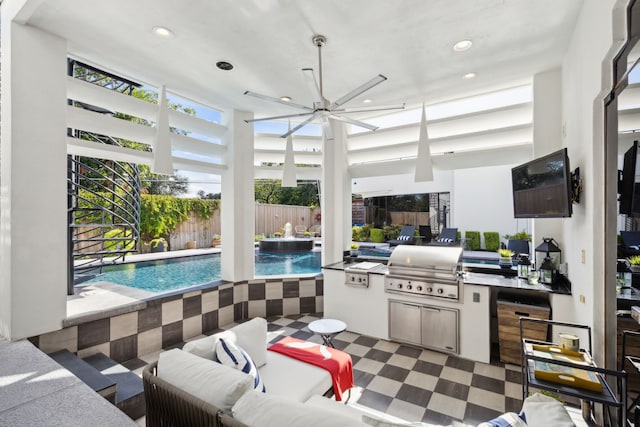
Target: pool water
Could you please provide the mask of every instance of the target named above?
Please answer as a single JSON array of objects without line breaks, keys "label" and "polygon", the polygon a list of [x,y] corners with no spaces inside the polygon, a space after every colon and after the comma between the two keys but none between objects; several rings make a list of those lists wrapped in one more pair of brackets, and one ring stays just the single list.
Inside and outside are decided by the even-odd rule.
[{"label": "pool water", "polygon": [[[160,292],[213,282],[221,279],[221,263],[219,254],[207,255],[123,264],[103,267],[103,274],[82,283],[92,283],[105,281],[152,292]],[[300,253],[263,253],[256,250],[255,259],[255,276],[269,276],[315,274],[320,273],[321,269],[321,251],[316,251]]]}]

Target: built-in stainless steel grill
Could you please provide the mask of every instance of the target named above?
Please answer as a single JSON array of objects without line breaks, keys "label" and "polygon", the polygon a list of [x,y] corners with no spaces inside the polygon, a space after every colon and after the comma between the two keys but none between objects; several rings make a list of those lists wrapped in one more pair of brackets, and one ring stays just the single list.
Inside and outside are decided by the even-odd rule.
[{"label": "built-in stainless steel grill", "polygon": [[385,278],[385,290],[388,292],[417,295],[449,300],[459,300],[461,296],[462,281],[461,264],[463,249],[458,247],[398,245],[391,254],[388,264],[388,272]]}]

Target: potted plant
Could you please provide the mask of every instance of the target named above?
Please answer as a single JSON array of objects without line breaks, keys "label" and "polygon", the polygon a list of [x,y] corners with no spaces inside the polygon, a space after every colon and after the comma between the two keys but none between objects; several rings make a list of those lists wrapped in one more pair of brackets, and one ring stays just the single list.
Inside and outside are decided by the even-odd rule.
[{"label": "potted plant", "polygon": [[149,244],[150,244],[150,250],[152,253],[161,252],[165,252],[167,249],[167,242],[164,238],[160,237],[158,238],[152,239]]},{"label": "potted plant", "polygon": [[512,257],[514,254],[511,250],[507,249],[498,249],[499,257],[500,255],[499,262],[499,266],[502,268],[511,268],[512,266]]},{"label": "potted plant", "polygon": [[211,245],[212,247],[216,247],[220,245],[221,243],[221,236],[217,234],[216,234],[212,237],[212,241]]},{"label": "potted plant", "polygon": [[357,243],[351,243],[350,248],[350,254],[352,257],[356,257],[358,256],[358,252],[359,246]]},{"label": "potted plant", "polygon": [[628,263],[629,261],[631,271],[635,273],[640,273],[640,255],[635,255],[627,258]]}]

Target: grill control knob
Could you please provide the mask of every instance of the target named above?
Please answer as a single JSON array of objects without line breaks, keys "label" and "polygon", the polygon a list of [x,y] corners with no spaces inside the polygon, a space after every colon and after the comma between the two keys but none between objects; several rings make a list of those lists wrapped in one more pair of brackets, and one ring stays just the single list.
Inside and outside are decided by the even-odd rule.
[{"label": "grill control knob", "polygon": [[402,284],[400,283],[397,285],[398,289],[402,289]]},{"label": "grill control knob", "polygon": [[426,291],[429,293],[430,293],[434,290],[430,287],[427,287]]},{"label": "grill control knob", "polygon": [[362,282],[362,278],[360,276],[358,279],[358,282]]},{"label": "grill control knob", "polygon": [[437,293],[439,294],[443,294],[444,290],[442,288],[438,288],[440,289],[437,289]]},{"label": "grill control knob", "polygon": [[351,276],[351,281],[355,281],[355,277],[353,276]]},{"label": "grill control knob", "polygon": [[418,285],[417,287],[417,291],[422,291],[423,287],[422,289],[422,286]]},{"label": "grill control knob", "polygon": [[408,290],[411,290],[412,289],[412,285],[410,284],[408,284],[407,287]]}]

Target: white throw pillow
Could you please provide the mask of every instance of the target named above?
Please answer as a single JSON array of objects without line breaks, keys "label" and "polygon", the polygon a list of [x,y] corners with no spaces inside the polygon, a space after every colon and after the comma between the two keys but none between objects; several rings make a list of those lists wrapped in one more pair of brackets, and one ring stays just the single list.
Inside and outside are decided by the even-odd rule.
[{"label": "white throw pillow", "polygon": [[240,397],[248,391],[253,389],[253,379],[248,375],[242,372],[178,349],[173,349],[159,354],[157,376],[184,391],[223,410],[228,412]]},{"label": "white throw pillow", "polygon": [[253,388],[258,391],[265,392],[265,387],[255,364],[244,350],[231,342],[226,342],[224,338],[220,338],[216,346],[215,355],[216,361],[224,365],[241,371],[251,376],[254,380]]},{"label": "white throw pillow", "polygon": [[255,391],[250,391],[242,396],[232,408],[232,414],[234,419],[251,427],[271,427],[276,426],[299,427],[354,427],[367,425],[346,416],[335,412],[293,401],[280,396],[276,396]]},{"label": "white throw pillow", "polygon": [[559,427],[571,427],[575,426],[568,413],[561,402],[551,397],[538,393],[535,394],[525,399],[523,403],[522,410],[524,413],[526,425],[529,427],[546,427],[550,426]]},{"label": "white throw pillow", "polygon": [[477,426],[479,427],[527,427],[527,425],[518,414],[511,412],[507,412],[487,422],[482,423]]},{"label": "white throw pillow", "polygon": [[216,343],[222,336],[226,341],[235,343],[244,349],[254,362],[258,368],[264,365],[267,360],[267,321],[263,318],[255,318],[251,320],[235,326],[225,331],[217,333],[208,337],[202,338],[188,342],[183,346],[183,350],[187,351],[209,360],[214,360]]}]

